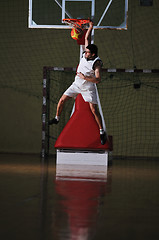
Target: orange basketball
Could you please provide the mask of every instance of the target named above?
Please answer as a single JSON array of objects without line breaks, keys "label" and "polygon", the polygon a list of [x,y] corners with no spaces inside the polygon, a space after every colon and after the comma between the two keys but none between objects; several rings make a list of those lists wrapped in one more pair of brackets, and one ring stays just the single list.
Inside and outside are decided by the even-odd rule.
[{"label": "orange basketball", "polygon": [[80,31],[77,31],[77,29],[73,28],[71,32],[71,37],[75,40],[77,40],[82,37],[82,31],[78,32]]}]

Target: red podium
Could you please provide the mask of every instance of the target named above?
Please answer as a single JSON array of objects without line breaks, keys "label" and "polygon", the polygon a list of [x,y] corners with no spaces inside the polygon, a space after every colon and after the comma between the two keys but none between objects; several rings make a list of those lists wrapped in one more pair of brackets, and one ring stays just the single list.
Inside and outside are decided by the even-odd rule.
[{"label": "red podium", "polygon": [[[106,161],[107,163],[108,152],[112,151],[112,136],[108,136],[108,139],[104,145],[101,144],[100,139],[99,128],[97,123],[90,109],[88,102],[85,102],[81,94],[79,94],[76,99],[75,104],[75,110],[68,122],[59,136],[55,144],[55,148],[57,149],[57,163],[66,164],[81,164],[79,163],[86,164],[95,164],[99,165],[104,163]],[[102,159],[102,161],[99,160]]]}]

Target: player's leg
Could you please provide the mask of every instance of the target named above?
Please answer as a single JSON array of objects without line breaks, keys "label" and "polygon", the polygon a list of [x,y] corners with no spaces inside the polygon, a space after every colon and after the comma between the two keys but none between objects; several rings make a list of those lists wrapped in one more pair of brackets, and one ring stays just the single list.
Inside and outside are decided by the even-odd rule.
[{"label": "player's leg", "polygon": [[59,120],[60,120],[60,116],[64,106],[65,102],[71,98],[71,97],[68,96],[63,94],[59,101],[57,105],[56,115],[55,118],[54,118],[49,121],[49,125],[56,124],[58,124]]},{"label": "player's leg", "polygon": [[64,106],[65,102],[71,98],[72,97],[63,94],[58,103],[57,107],[56,116],[60,117],[62,111]]},{"label": "player's leg", "polygon": [[101,117],[99,112],[97,108],[97,104],[89,103],[90,107],[91,110],[95,118],[100,129],[103,129],[103,126]]},{"label": "player's leg", "polygon": [[100,131],[101,144],[104,145],[106,142],[106,134],[103,128],[102,119],[97,107],[97,104],[91,103],[89,103],[90,107],[90,108],[92,112],[99,127]]},{"label": "player's leg", "polygon": [[56,124],[59,122],[61,113],[63,109],[65,102],[71,98],[75,98],[79,92],[77,87],[76,87],[74,83],[63,93],[63,94],[59,101],[57,105],[56,115],[55,118],[54,118],[49,121],[49,125]]}]

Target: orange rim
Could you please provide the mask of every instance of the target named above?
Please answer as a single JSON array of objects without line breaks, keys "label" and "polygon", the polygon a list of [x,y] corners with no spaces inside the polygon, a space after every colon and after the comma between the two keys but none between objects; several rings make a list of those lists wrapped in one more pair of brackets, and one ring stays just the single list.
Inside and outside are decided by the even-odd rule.
[{"label": "orange rim", "polygon": [[77,28],[84,29],[88,27],[88,23],[91,21],[88,19],[71,19],[67,18],[69,19],[63,19],[63,22],[70,25],[74,28],[79,29]]}]

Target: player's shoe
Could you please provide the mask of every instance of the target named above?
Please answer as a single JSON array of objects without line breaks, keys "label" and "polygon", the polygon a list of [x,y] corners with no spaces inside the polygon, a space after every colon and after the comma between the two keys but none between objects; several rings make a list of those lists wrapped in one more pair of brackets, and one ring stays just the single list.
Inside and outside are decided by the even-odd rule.
[{"label": "player's shoe", "polygon": [[101,144],[104,145],[106,143],[107,139],[106,133],[105,132],[101,134],[100,133]]},{"label": "player's shoe", "polygon": [[58,124],[59,122],[56,118],[52,118],[54,119],[49,120],[48,124],[50,125],[54,124]]}]

